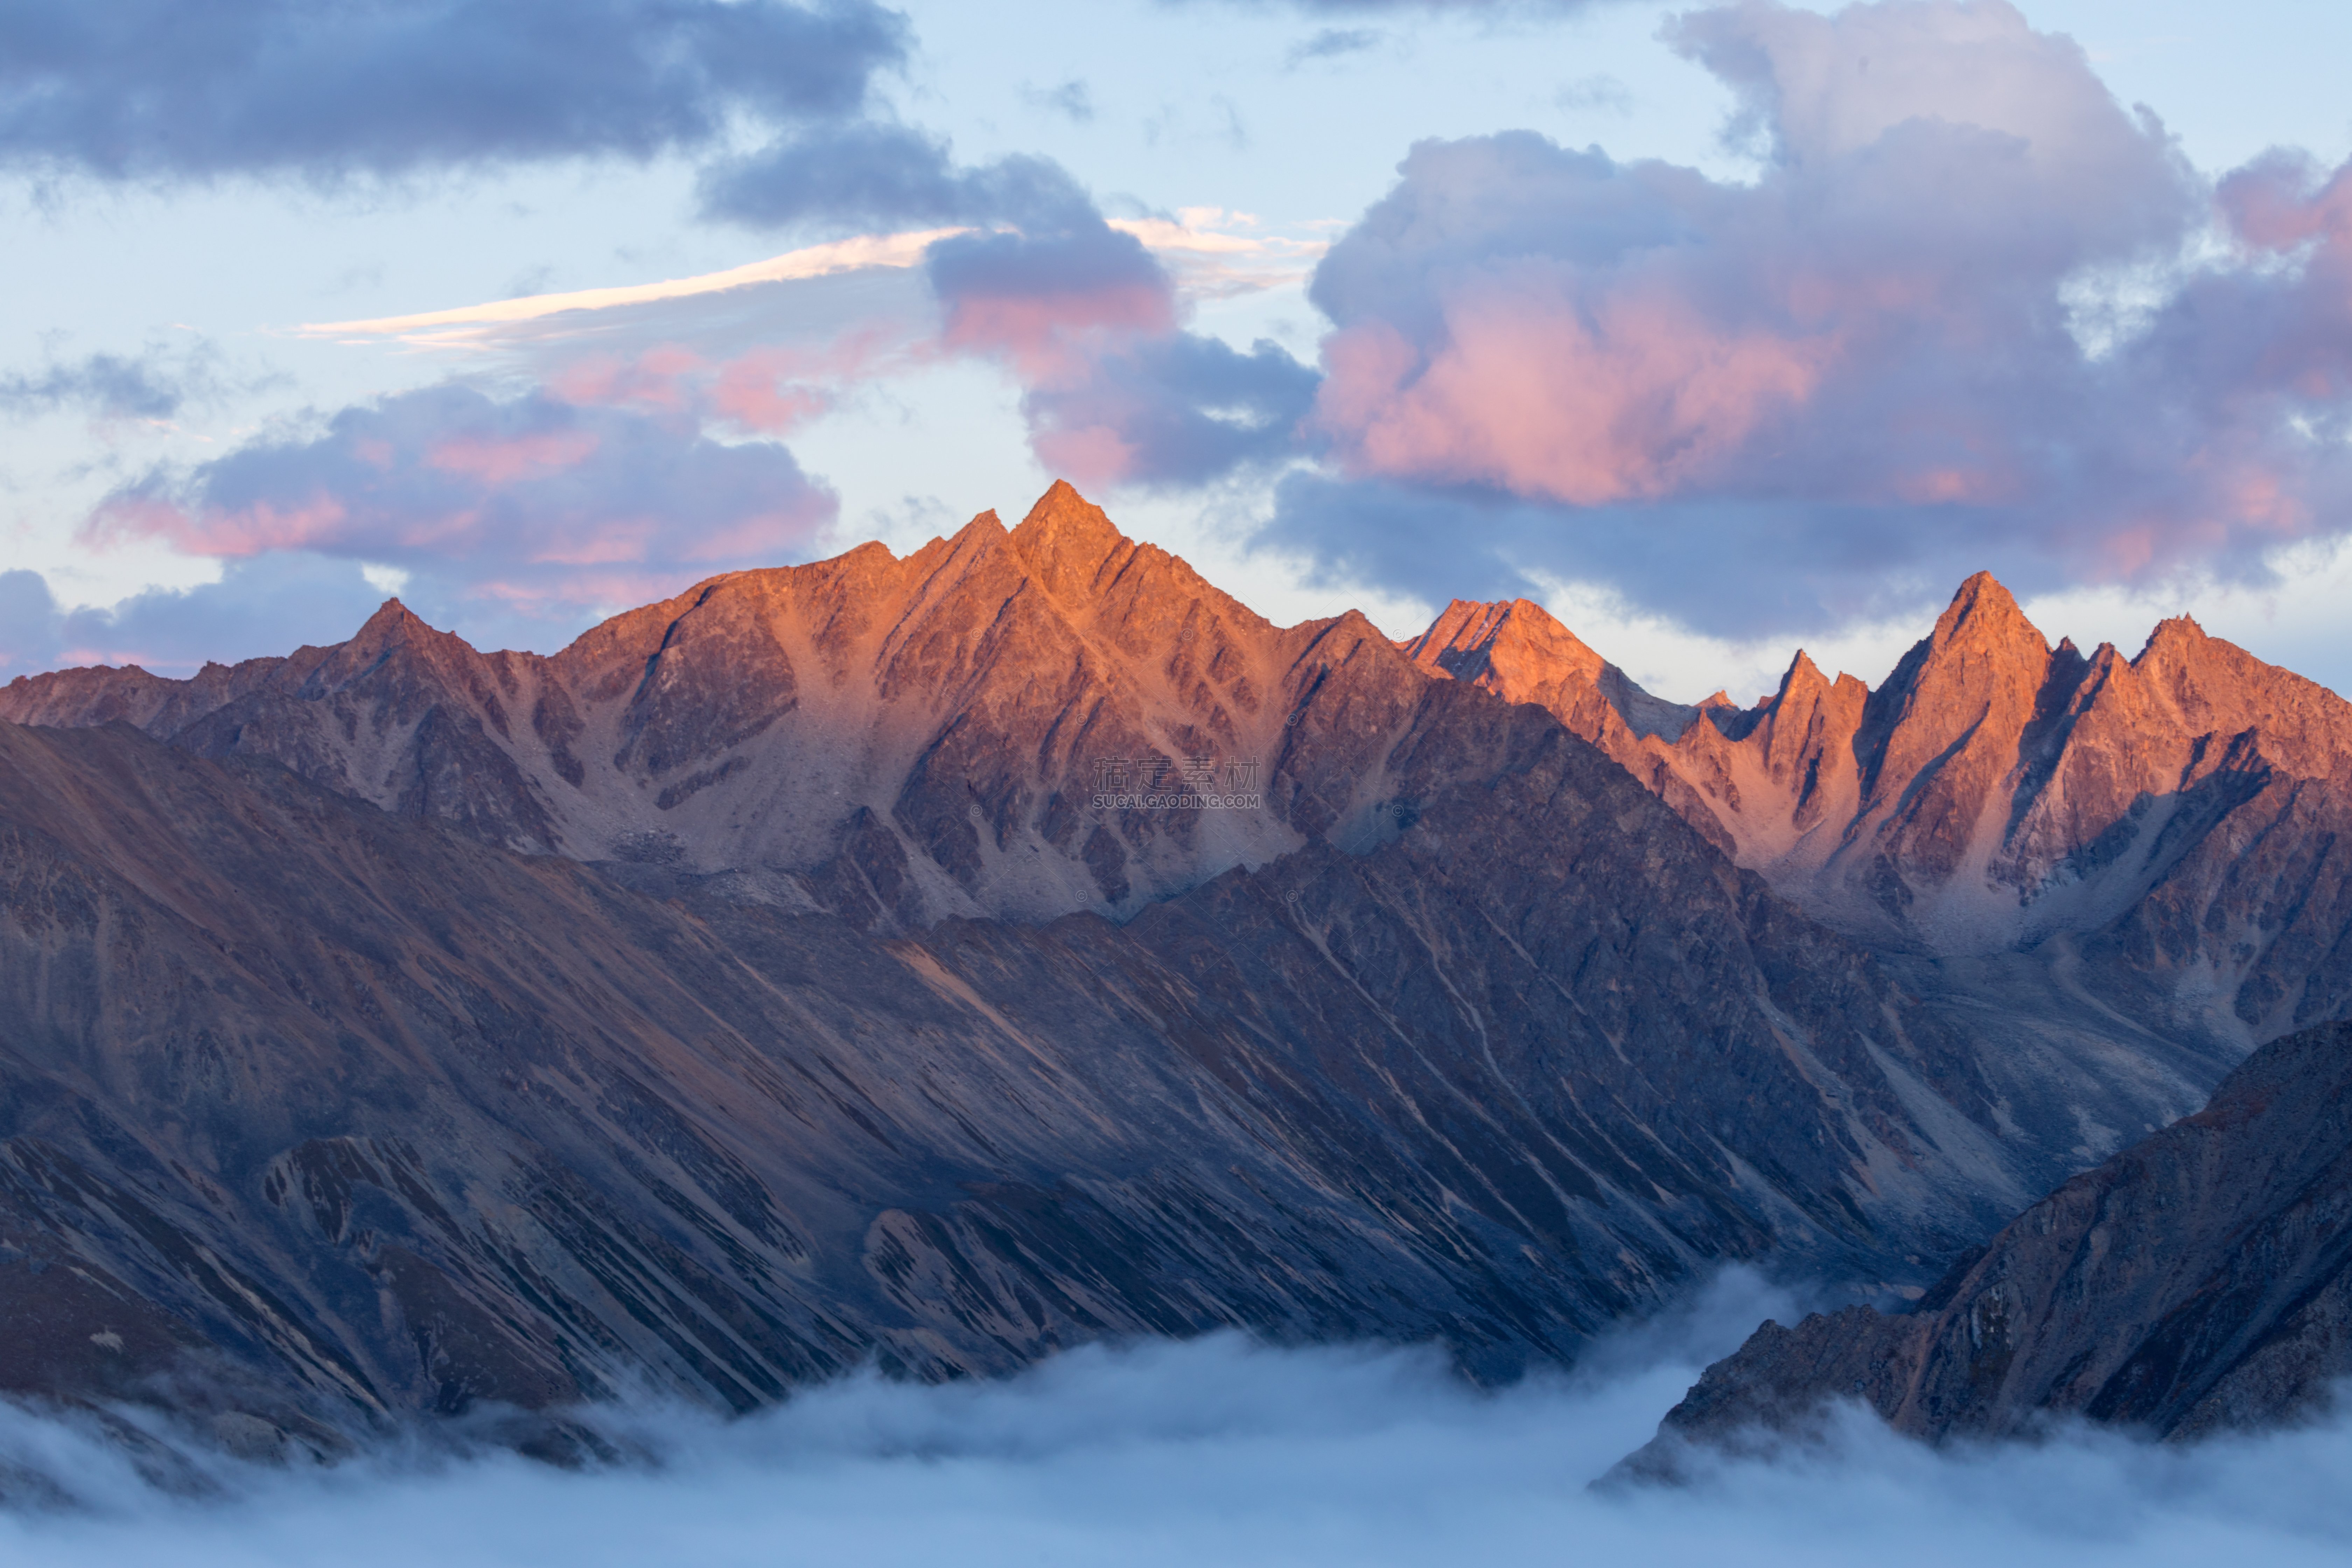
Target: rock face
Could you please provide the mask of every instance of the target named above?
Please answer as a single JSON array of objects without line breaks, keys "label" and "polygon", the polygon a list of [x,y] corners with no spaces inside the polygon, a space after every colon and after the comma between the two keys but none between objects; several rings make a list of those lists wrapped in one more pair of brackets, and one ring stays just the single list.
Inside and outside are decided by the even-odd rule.
[{"label": "rock face", "polygon": [[[317,783],[392,810],[453,820],[494,844],[588,860],[636,859],[765,876],[774,898],[845,908],[908,929],[954,913],[1037,920],[1087,908],[1125,913],[1235,864],[1263,864],[1361,805],[1345,782],[1354,717],[1325,695],[1340,731],[1300,731],[1301,713],[1330,682],[1393,708],[1420,682],[1361,616],[1276,629],[1157,548],[1132,543],[1064,483],[1009,534],[991,513],[902,561],[873,543],[816,565],[729,574],[600,626],[558,655],[481,654],[390,601],[350,643],[165,681],[138,670],[75,670],[16,681],[0,691],[0,719],[76,727],[121,720],[203,756],[269,756]],[[1103,811],[1094,795],[1211,787],[1268,796],[1269,811]],[[1323,742],[1311,759],[1288,755],[1304,738]]]},{"label": "rock face", "polygon": [[1847,676],[1832,683],[1800,652],[1776,694],[1753,709],[1677,710],[1642,692],[1532,605],[1455,605],[1408,653],[1431,671],[1475,680],[1511,700],[1538,702],[1618,760],[1714,841],[1817,917],[1881,949],[1925,957],[1915,983],[2002,993],[2015,989],[1982,960],[2039,952],[2070,991],[2086,972],[2108,1001],[2163,1030],[2200,1033],[2240,1049],[2352,1007],[2352,707],[2326,689],[2208,636],[2185,617],[2162,623],[2135,659],[2105,644],[2086,658],[2065,640],[2052,648],[1996,581],[1978,574],[1877,691]]},{"label": "rock face", "polygon": [[2226,1080],[2207,1107],[2061,1186],[1958,1265],[1912,1313],[1886,1317],[1864,1306],[1808,1319],[1792,1330],[1768,1323],[1736,1353],[1715,1365],[1668,1417],[1635,1469],[1671,1469],[1676,1443],[1737,1440],[1743,1430],[1800,1427],[1829,1398],[1858,1399],[1904,1432],[1929,1438],[2017,1434],[2053,1415],[2076,1415],[2179,1438],[2289,1420],[2321,1407],[2332,1380],[2352,1373],[2352,1026],[2332,1024],[2264,1046]]}]

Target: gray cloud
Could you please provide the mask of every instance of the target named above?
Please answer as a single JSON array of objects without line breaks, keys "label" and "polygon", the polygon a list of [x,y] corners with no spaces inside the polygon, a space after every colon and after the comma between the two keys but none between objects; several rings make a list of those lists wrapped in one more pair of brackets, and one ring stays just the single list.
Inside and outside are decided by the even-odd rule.
[{"label": "gray cloud", "polygon": [[159,674],[185,675],[210,659],[230,664],[245,658],[285,654],[300,646],[335,643],[349,637],[387,594],[365,581],[360,563],[301,552],[277,552],[252,560],[227,562],[221,581],[186,590],[151,588],[111,607],[65,610],[41,574],[23,569],[0,574],[0,680],[68,666],[137,664]]},{"label": "gray cloud", "polygon": [[1381,41],[1382,35],[1375,29],[1324,27],[1293,46],[1286,54],[1286,64],[1294,68],[1308,62],[1343,58],[1372,49]]},{"label": "gray cloud", "polygon": [[292,174],[318,180],[586,155],[647,156],[709,144],[739,115],[769,121],[839,121],[861,112],[873,74],[903,60],[909,40],[903,16],[864,0],[113,0],[100,5],[57,0],[0,0],[0,163],[33,172],[124,180]]},{"label": "gray cloud", "polygon": [[1297,453],[1298,424],[1311,407],[1318,377],[1277,344],[1260,339],[1246,354],[1216,339],[1186,332],[1150,337],[1087,358],[1067,374],[1043,379],[1025,394],[1024,409],[1040,457],[1054,469],[1150,486],[1185,486],[1212,482],[1242,468],[1284,462]]},{"label": "gray cloud", "polygon": [[1288,9],[1310,13],[1368,14],[1420,12],[1444,15],[1565,14],[1591,9],[1622,0],[1160,0],[1166,5],[1192,5],[1215,3],[1253,9]]},{"label": "gray cloud", "polygon": [[781,137],[758,152],[715,163],[702,176],[701,197],[705,216],[756,226],[776,227],[827,222],[841,226],[1003,224],[1058,230],[1101,222],[1090,196],[1058,163],[1042,157],[1017,154],[978,167],[955,163],[947,140],[912,127],[866,121]]}]

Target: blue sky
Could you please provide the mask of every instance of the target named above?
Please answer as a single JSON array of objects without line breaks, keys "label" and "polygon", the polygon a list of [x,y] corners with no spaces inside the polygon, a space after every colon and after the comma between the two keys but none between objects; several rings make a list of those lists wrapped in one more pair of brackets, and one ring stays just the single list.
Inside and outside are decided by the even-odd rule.
[{"label": "blue sky", "polygon": [[[1828,6],[1133,3],[911,5],[431,0],[348,8],[234,0],[198,11],[0,3],[0,677],[96,658],[171,670],[344,637],[387,588],[480,643],[553,648],[602,614],[732,566],[814,558],[873,536],[903,550],[991,506],[1014,515],[1058,473],[1279,621],[1360,605],[1402,636],[1450,597],[1527,594],[1670,696],[1767,686],[1795,646],[1875,680],[1967,570],[1987,564],[2018,587],[2046,632],[2135,647],[2158,616],[2192,608],[2210,629],[2346,689],[2352,653],[2334,614],[2347,586],[2351,202],[2327,183],[2352,148],[2331,66],[2352,46],[2352,12],[2201,3]],[[497,302],[719,275],[784,255],[780,278],[499,315]]]}]

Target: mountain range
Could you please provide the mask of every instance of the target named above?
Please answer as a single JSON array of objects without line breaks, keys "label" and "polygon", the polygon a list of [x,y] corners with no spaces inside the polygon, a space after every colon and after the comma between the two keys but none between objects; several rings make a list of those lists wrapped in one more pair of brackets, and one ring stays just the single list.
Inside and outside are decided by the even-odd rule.
[{"label": "mountain range", "polygon": [[0,1346],[0,1389],[155,1398],[235,1432],[328,1447],[355,1429],[484,1403],[535,1410],[647,1387],[737,1409],[866,1360],[926,1378],[994,1373],[1088,1338],[1239,1326],[1278,1339],[1438,1339],[1481,1376],[1556,1358],[1736,1258],[1914,1300],[2032,1200],[2198,1107],[2247,1052],[2352,1003],[2352,900],[2341,820],[2352,711],[2331,692],[2172,620],[2135,658],[2047,643],[1998,583],[1979,575],[1876,690],[1798,658],[1771,697],[1679,706],[1646,693],[1534,604],[1457,605],[1403,644],[1356,615],[1277,628],[1058,484],[1010,531],[992,513],[900,560],[876,543],[813,565],[731,574],[605,622],[555,656],[480,652],[389,602],[348,642],[165,680],[135,668],[63,670],[0,687],[0,1310],[28,1329]]}]

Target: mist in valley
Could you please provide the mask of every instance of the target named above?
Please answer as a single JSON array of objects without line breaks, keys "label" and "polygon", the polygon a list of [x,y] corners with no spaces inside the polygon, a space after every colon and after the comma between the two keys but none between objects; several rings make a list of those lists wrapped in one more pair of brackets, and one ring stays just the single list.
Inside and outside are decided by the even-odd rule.
[{"label": "mist in valley", "polygon": [[390,1442],[340,1465],[260,1466],[208,1456],[175,1493],[158,1489],[87,1424],[11,1407],[0,1418],[0,1461],[14,1500],[0,1515],[0,1555],[13,1564],[220,1568],[323,1563],[467,1568],[497,1564],[992,1564],[1857,1563],[2337,1563],[2352,1541],[2352,1422],[2178,1449],[2074,1427],[2040,1443],[1927,1450],[1853,1413],[1834,1420],[1824,1439],[1738,1461],[1701,1460],[1692,1486],[1589,1488],[1643,1441],[1707,1360],[1728,1351],[1760,1318],[1801,1311],[1790,1294],[1735,1270],[1677,1313],[1605,1341],[1573,1373],[1546,1372],[1495,1392],[1466,1386],[1434,1352],[1382,1348],[1275,1349],[1234,1336],[1077,1349],[1010,1380],[928,1388],[863,1375],[804,1392],[782,1408],[734,1422],[650,1405],[587,1413],[622,1461],[565,1470],[490,1447]]}]

